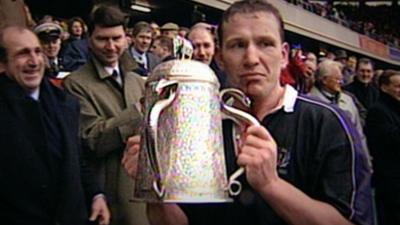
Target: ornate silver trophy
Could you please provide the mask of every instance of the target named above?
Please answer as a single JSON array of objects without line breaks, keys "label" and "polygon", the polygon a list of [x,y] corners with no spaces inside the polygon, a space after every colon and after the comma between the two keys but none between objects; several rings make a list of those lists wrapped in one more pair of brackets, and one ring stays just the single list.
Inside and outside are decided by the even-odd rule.
[{"label": "ornate silver trophy", "polygon": [[236,89],[228,89],[219,93],[219,83],[213,71],[205,64],[190,60],[173,60],[159,65],[147,79],[146,84],[144,108],[145,112],[145,122],[142,134],[138,171],[134,195],[134,200],[150,202],[225,202],[232,201],[228,194],[237,195],[241,190],[241,184],[235,179],[245,171],[241,168],[227,178],[224,154],[222,127],[222,117],[227,116],[242,125],[259,124],[257,120],[249,114],[225,104],[223,99],[228,96],[244,104],[247,103],[244,95]]}]

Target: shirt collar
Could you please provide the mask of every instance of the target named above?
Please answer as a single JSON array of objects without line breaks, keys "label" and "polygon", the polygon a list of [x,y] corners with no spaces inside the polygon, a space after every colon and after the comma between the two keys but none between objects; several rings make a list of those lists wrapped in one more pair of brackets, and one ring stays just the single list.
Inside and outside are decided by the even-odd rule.
[{"label": "shirt collar", "polygon": [[39,100],[39,96],[40,88],[38,88],[33,91],[29,93],[29,96],[33,99],[37,101]]},{"label": "shirt collar", "polygon": [[292,86],[288,85],[285,85],[285,90],[282,105],[284,111],[288,113],[293,112],[295,104],[298,94],[297,90],[295,90]]},{"label": "shirt collar", "polygon": [[133,46],[132,49],[131,47],[132,54],[135,58],[136,55],[138,57],[145,58],[145,52],[141,53],[137,51]]},{"label": "shirt collar", "polygon": [[146,52],[141,53],[137,51],[134,47],[130,48],[132,49],[132,55],[136,62],[140,64],[146,68],[147,70],[147,61]]},{"label": "shirt collar", "polygon": [[51,58],[48,59],[50,64],[58,65],[59,63],[58,62],[58,58],[57,57],[50,59]]},{"label": "shirt collar", "polygon": [[110,67],[106,66],[104,68],[106,72],[110,75],[112,75],[114,70],[117,71],[118,75],[120,74],[120,70],[118,64],[114,67]]}]

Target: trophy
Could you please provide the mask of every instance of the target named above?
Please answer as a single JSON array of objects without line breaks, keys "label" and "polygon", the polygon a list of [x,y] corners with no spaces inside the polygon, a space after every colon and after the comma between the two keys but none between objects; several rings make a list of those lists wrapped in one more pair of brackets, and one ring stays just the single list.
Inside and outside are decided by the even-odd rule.
[{"label": "trophy", "polygon": [[249,101],[243,93],[236,89],[227,89],[220,92],[218,79],[208,65],[192,60],[173,60],[161,64],[156,67],[146,81],[144,104],[145,117],[140,149],[138,171],[135,185],[134,200],[152,202],[197,203],[206,202],[232,202],[230,195],[238,195],[241,190],[241,183],[236,180],[245,170],[241,167],[228,178],[226,170],[222,129],[222,118],[227,117],[242,125],[259,125],[258,121],[253,116],[226,103],[227,99],[232,99],[244,105],[249,105]]}]

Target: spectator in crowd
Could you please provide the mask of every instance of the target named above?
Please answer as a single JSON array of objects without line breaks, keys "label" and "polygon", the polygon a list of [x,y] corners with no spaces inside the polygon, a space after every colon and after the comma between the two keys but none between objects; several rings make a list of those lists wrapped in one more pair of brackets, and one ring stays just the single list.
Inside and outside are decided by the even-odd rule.
[{"label": "spectator in crowd", "polygon": [[[51,85],[44,75],[45,63],[40,44],[38,39],[34,33],[26,28],[17,26],[9,26],[0,31],[0,96],[0,144],[2,149],[0,156],[0,219],[2,224],[14,224],[85,225],[88,220],[93,221],[98,220],[99,224],[104,225],[109,224],[110,214],[104,196],[101,192],[93,176],[81,157],[81,145],[78,137],[79,105],[77,101],[63,91]],[[90,218],[86,210],[90,208]]]},{"label": "spectator in crowd", "polygon": [[152,45],[151,50],[152,53],[160,58],[162,62],[164,62],[175,59],[174,54],[173,41],[171,38],[164,36],[159,36],[155,38]]},{"label": "spectator in crowd", "polygon": [[[236,160],[232,146],[232,134],[225,133],[224,137],[227,149],[226,156],[228,170],[232,171],[237,164],[245,169],[245,177],[242,181],[242,193],[230,204],[149,204],[149,217],[155,225],[165,221],[171,224],[247,224],[293,224],[372,224],[371,197],[369,182],[370,172],[367,162],[367,157],[358,147],[358,139],[352,136],[348,126],[343,121],[343,117],[333,108],[319,102],[302,97],[290,86],[281,86],[279,77],[282,69],[287,65],[289,46],[284,40],[283,21],[277,8],[262,0],[236,1],[225,11],[219,29],[220,50],[216,56],[230,80],[232,85],[244,91],[252,100],[250,112],[261,121],[262,126],[248,126],[241,138],[239,153]],[[138,144],[130,143],[128,150],[138,148]],[[232,126],[227,126],[224,131],[229,131]]]},{"label": "spectator in crowd", "polygon": [[46,76],[50,76],[52,78],[60,78],[66,75],[66,71],[63,62],[63,58],[59,55],[61,48],[61,40],[60,35],[61,37],[62,30],[60,26],[51,22],[47,22],[49,23],[44,23],[39,25],[34,28],[34,31],[38,37],[41,43],[43,50],[44,55],[46,56],[47,62],[45,74]]},{"label": "spectator in crowd", "polygon": [[161,33],[159,25],[157,23],[153,21],[154,22],[150,22],[150,27],[152,31],[152,37],[153,39],[160,35],[161,35]]},{"label": "spectator in crowd", "polygon": [[179,29],[179,26],[177,24],[170,22],[169,22],[160,27],[162,28],[159,29],[161,30],[161,35],[166,36],[167,36],[173,39],[177,37]]},{"label": "spectator in crowd", "polygon": [[132,32],[132,28],[127,28],[125,34],[126,32],[127,46],[129,46],[133,45]]},{"label": "spectator in crowd", "polygon": [[336,58],[336,57],[335,53],[328,51],[326,54],[326,59],[335,60]]},{"label": "spectator in crowd", "polygon": [[[310,95],[315,97],[324,102],[335,105],[344,112],[345,115],[349,118],[352,125],[357,129],[358,135],[361,139],[362,148],[367,156],[369,154],[367,143],[363,130],[363,126],[364,122],[362,122],[359,111],[356,105],[355,101],[357,101],[355,97],[354,97],[349,93],[344,92],[341,87],[343,80],[343,76],[341,71],[342,65],[341,63],[327,59],[318,64],[318,71],[316,75],[317,78],[314,87],[310,90]],[[372,167],[371,163],[369,167]]]},{"label": "spectator in crowd", "polygon": [[128,137],[137,133],[142,119],[139,101],[144,91],[144,81],[139,75],[132,72],[136,65],[126,51],[125,16],[117,7],[100,5],[92,12],[88,26],[89,34],[89,44],[93,57],[82,67],[67,77],[63,83],[66,90],[78,98],[81,104],[80,129],[80,134],[83,142],[84,150],[90,157],[89,164],[96,169],[97,176],[102,186],[110,197],[110,205],[112,216],[111,225],[144,225],[148,223],[145,212],[145,203],[130,203],[135,181],[130,179],[125,173],[121,165],[125,143]]},{"label": "spectator in crowd", "polygon": [[189,28],[182,26],[180,26],[178,31],[178,35],[183,38],[186,38],[187,35],[190,30],[189,29]]},{"label": "spectator in crowd", "polygon": [[55,22],[55,18],[51,15],[47,15],[49,14],[45,15],[39,20],[39,24],[50,22]]},{"label": "spectator in crowd", "polygon": [[354,94],[357,99],[361,103],[363,107],[367,110],[371,107],[373,103],[375,103],[378,98],[379,94],[378,90],[373,83],[373,79],[374,71],[373,64],[371,60],[367,58],[361,58],[358,62],[356,69],[356,74],[353,81],[348,85],[345,86],[344,89]]},{"label": "spectator in crowd", "polygon": [[374,71],[374,76],[373,74],[374,78],[373,76],[373,81],[372,81],[375,86],[378,87],[379,87],[379,79],[382,74],[383,74],[384,70],[382,69],[378,69]]},{"label": "spectator in crowd", "polygon": [[[348,58],[347,53],[346,51],[342,49],[337,49],[339,50],[336,50],[334,54],[335,54],[335,61],[339,62],[341,66],[342,71],[342,75],[344,76],[343,72],[346,65],[347,59]],[[342,82],[345,78],[343,76]],[[343,83],[342,84],[343,86]]]},{"label": "spectator in crowd", "polygon": [[[201,26],[196,23],[187,35],[188,40],[192,43],[193,47],[193,59],[201,62],[210,66],[213,70],[217,76],[222,88],[226,87],[228,86],[225,75],[220,69],[214,60],[215,49],[216,49],[214,37],[210,31],[207,26]],[[205,23],[200,23],[203,24]]]},{"label": "spectator in crowd", "polygon": [[311,65],[314,72],[316,71],[318,60],[316,54],[312,52],[306,52],[305,55],[305,62],[310,62],[310,66]]},{"label": "spectator in crowd", "polygon": [[188,39],[192,44],[194,49],[193,52],[193,59],[199,61],[200,61],[208,65],[210,65],[213,59],[215,52],[215,45],[214,38],[210,31],[207,29],[203,27],[197,26],[192,29],[188,34]]},{"label": "spectator in crowd", "polygon": [[129,51],[134,60],[138,63],[139,67],[136,72],[143,76],[147,76],[160,61],[160,59],[152,53],[148,52],[152,41],[152,31],[150,26],[147,22],[141,21],[135,24],[132,30],[132,35],[133,41],[130,47]]},{"label": "spectator in crowd", "polygon": [[336,51],[335,52],[335,61],[339,62],[342,66],[342,69],[345,65],[347,60],[347,52],[345,50],[341,49],[340,49]]},{"label": "spectator in crowd", "polygon": [[81,39],[86,37],[86,25],[84,21],[79,17],[72,17],[68,22],[68,31],[70,35],[70,41]]},{"label": "spectator in crowd", "polygon": [[306,93],[311,87],[306,86],[307,84],[307,80],[306,67],[304,62],[305,58],[305,57],[302,50],[300,45],[293,45],[289,55],[289,62],[287,66],[282,71],[280,77],[280,81],[282,85],[284,85],[288,84],[292,86],[301,93]]},{"label": "spectator in crowd", "polygon": [[374,181],[376,193],[376,200],[378,219],[378,224],[393,225],[400,224],[400,217],[399,213],[400,209],[400,184],[399,180],[400,174],[400,166],[399,162],[400,158],[399,148],[400,144],[400,71],[386,70],[379,78],[380,97],[376,103],[369,109],[366,124],[366,133],[370,150],[373,157],[374,173]]},{"label": "spectator in crowd", "polygon": [[69,71],[74,71],[86,63],[89,57],[88,38],[87,40],[85,29],[86,29],[86,25],[82,19],[78,17],[75,17],[68,21],[68,29],[70,36],[63,45],[62,52],[62,56],[64,60],[64,64],[65,68]]},{"label": "spectator in crowd", "polygon": [[308,93],[314,85],[315,81],[315,73],[317,69],[317,59],[316,55],[312,52],[309,52],[305,53],[305,58],[304,63],[305,69],[305,73],[304,80],[305,78],[304,85],[304,93]]},{"label": "spectator in crowd", "polygon": [[68,21],[64,19],[63,20],[62,19],[58,25],[62,28],[62,31],[60,37],[62,44],[63,45],[70,37],[70,33],[68,31],[68,25],[67,23]]},{"label": "spectator in crowd", "polygon": [[351,83],[353,80],[355,75],[357,62],[357,57],[353,55],[348,57],[345,65],[343,69],[342,68],[343,76],[343,85],[347,85]]}]

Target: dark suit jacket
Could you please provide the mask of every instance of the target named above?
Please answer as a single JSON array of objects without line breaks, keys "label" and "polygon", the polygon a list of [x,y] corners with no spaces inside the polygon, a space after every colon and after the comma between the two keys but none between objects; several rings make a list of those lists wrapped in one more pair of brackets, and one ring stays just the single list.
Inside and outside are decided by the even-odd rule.
[{"label": "dark suit jacket", "polygon": [[374,174],[377,184],[379,181],[383,185],[389,185],[388,180],[393,180],[398,186],[400,182],[400,163],[399,165],[400,155],[399,147],[400,145],[400,102],[384,92],[380,92],[380,96],[377,102],[369,109],[366,122],[366,134],[371,153],[373,157],[374,167]]},{"label": "dark suit jacket", "polygon": [[157,56],[152,53],[148,52],[149,53],[146,53],[149,71],[150,73],[161,61],[161,59]]},{"label": "dark suit jacket", "polygon": [[[0,74],[0,211],[0,223],[10,225],[23,224],[44,225],[57,223],[61,225],[81,225],[87,222],[87,211],[85,201],[85,195],[82,185],[83,183],[88,201],[99,191],[86,168],[80,161],[80,145],[78,135],[79,104],[75,99],[50,84],[47,80],[43,80],[40,90],[40,103],[28,97],[18,85],[3,74]],[[50,151],[45,137],[46,131],[39,106],[45,101],[49,103],[60,121],[58,125],[62,142],[62,158]],[[55,181],[59,182],[59,185],[54,185]]]}]

